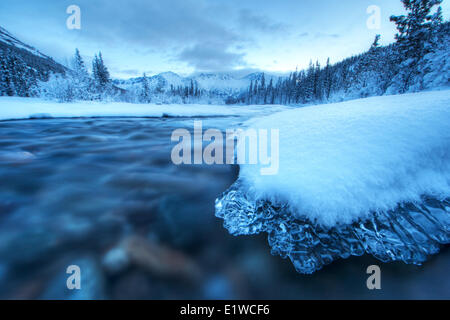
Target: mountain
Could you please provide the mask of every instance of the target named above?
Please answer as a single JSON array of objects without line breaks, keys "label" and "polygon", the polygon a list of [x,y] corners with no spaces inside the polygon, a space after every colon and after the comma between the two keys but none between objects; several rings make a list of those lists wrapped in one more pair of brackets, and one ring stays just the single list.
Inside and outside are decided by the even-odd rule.
[{"label": "mountain", "polygon": [[[219,72],[217,73],[198,73],[187,77],[183,77],[173,72],[165,72],[147,78],[151,89],[163,92],[172,89],[170,88],[187,87],[191,86],[191,81],[195,83],[198,87],[198,88],[217,95],[225,96],[230,95],[234,96],[248,89],[251,81],[255,82],[256,81],[260,82],[263,74],[262,72],[254,73],[249,74],[243,77],[238,77],[230,73]],[[114,80],[114,84],[119,87],[127,90],[142,85],[143,77],[138,77],[124,80],[120,79]],[[266,81],[270,81],[272,77],[274,81],[278,80],[279,76],[269,74],[265,74]]]},{"label": "mountain", "polygon": [[[34,89],[40,81],[48,81],[50,74],[72,74],[71,70],[56,62],[50,57],[31,46],[23,42],[0,26],[0,95],[21,96],[30,96],[35,95]],[[196,73],[186,77],[181,76],[173,72],[165,72],[147,77],[148,86],[152,95],[168,93],[185,96],[190,94],[185,89],[195,87],[195,92],[201,92],[199,94],[224,100],[230,97],[236,98],[245,92],[249,87],[252,81],[261,83],[263,72],[251,73],[244,76],[233,73],[219,72],[215,73],[209,72]],[[112,89],[114,94],[124,99],[133,100],[132,95],[138,95],[142,92],[143,76],[124,80],[117,79],[113,81]],[[265,74],[267,84],[271,77],[278,81],[279,76]],[[62,86],[61,83],[55,85]]]},{"label": "mountain", "polygon": [[38,81],[47,81],[51,73],[64,74],[68,69],[56,62],[50,57],[42,53],[33,47],[22,42],[15,37],[4,28],[0,27],[0,95],[30,96],[32,88]]},{"label": "mountain", "polygon": [[14,54],[20,57],[31,66],[37,68],[41,68],[57,73],[64,73],[68,70],[64,66],[56,62],[50,57],[42,53],[33,47],[24,43],[16,38],[4,28],[0,27],[0,49],[4,52],[9,49]]}]

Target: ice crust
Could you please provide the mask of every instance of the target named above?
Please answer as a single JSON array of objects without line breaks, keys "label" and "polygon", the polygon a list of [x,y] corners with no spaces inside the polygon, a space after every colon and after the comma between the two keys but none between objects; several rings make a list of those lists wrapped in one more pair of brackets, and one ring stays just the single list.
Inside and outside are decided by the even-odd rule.
[{"label": "ice crust", "polygon": [[395,209],[384,212],[373,212],[370,217],[350,224],[338,224],[332,227],[326,227],[312,222],[306,218],[297,218],[287,206],[275,206],[267,201],[249,198],[248,194],[238,181],[216,201],[216,216],[224,220],[224,225],[232,235],[251,235],[265,232],[268,236],[268,241],[273,255],[279,255],[284,258],[289,258],[299,273],[310,274],[339,258],[347,258],[351,256],[360,256],[366,253],[370,254],[384,262],[397,261],[419,265],[423,263],[429,255],[438,253],[441,245],[450,243],[450,199],[440,200],[424,197],[420,205],[411,203],[400,205]]}]

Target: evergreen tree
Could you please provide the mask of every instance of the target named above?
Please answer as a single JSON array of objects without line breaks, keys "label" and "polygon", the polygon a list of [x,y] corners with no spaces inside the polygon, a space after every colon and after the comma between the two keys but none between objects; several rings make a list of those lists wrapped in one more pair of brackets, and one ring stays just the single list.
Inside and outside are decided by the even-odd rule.
[{"label": "evergreen tree", "polygon": [[270,104],[274,104],[274,94],[273,89],[274,91],[273,84],[273,78],[270,78],[270,80],[268,88],[268,97],[270,97]]},{"label": "evergreen tree", "polygon": [[374,41],[371,46],[370,50],[376,50],[374,49],[379,48],[380,44],[379,43],[381,36],[380,34],[377,34],[375,37]]},{"label": "evergreen tree", "polygon": [[315,100],[321,100],[322,98],[322,91],[321,74],[321,67],[319,62],[317,60],[314,75],[314,96]]},{"label": "evergreen tree", "polygon": [[431,14],[432,8],[441,4],[443,0],[402,0],[403,5],[407,11],[407,15],[391,16],[390,20],[395,23],[398,31],[396,35],[396,39],[399,46],[400,54],[405,56],[407,58],[421,58],[426,52],[425,42],[430,39],[433,29],[442,22],[442,9],[439,7],[436,14]]},{"label": "evergreen tree", "polygon": [[99,65],[101,78],[103,85],[106,85],[110,83],[110,75],[108,70],[105,64],[104,63],[101,52],[99,52],[99,57],[98,55],[99,61]]},{"label": "evergreen tree", "polygon": [[391,91],[403,93],[410,89],[413,83],[420,81],[422,70],[420,62],[426,54],[432,51],[433,45],[433,38],[436,29],[439,29],[442,22],[442,10],[438,8],[435,14],[431,12],[434,7],[442,3],[442,0],[401,0],[407,12],[407,15],[395,16],[391,16],[391,21],[395,22],[398,32],[396,36],[398,54],[397,63],[400,64],[400,70],[393,80]]},{"label": "evergreen tree", "polygon": [[324,72],[325,73],[324,78],[324,84],[325,96],[327,100],[330,98],[331,91],[332,87],[332,78],[330,62],[330,57],[329,59],[328,57],[327,62]]},{"label": "evergreen tree", "polygon": [[265,104],[267,103],[267,97],[266,84],[265,75],[266,74],[262,73],[261,82],[260,92],[262,96],[262,103]]},{"label": "evergreen tree", "polygon": [[92,63],[92,73],[95,85],[97,86],[95,87],[100,87],[100,77],[99,64],[99,60],[97,54],[95,54]]},{"label": "evergreen tree", "polygon": [[142,83],[142,89],[141,98],[141,102],[148,103],[150,102],[150,89],[148,79],[146,75],[146,73],[143,74]]},{"label": "evergreen tree", "polygon": [[253,80],[251,80],[249,89],[248,94],[248,102],[246,103],[251,104],[252,104],[253,88]]},{"label": "evergreen tree", "polygon": [[0,96],[5,96],[3,95],[12,96],[13,94],[11,86],[11,77],[10,70],[8,67],[8,63],[7,59],[8,55],[8,51],[4,52],[5,51],[0,51]]},{"label": "evergreen tree", "polygon": [[87,70],[83,59],[82,58],[78,49],[76,49],[72,64],[73,71],[74,71],[76,76],[81,79],[88,79],[89,77],[88,71]]},{"label": "evergreen tree", "polygon": [[73,89],[74,99],[79,100],[88,100],[92,99],[93,92],[92,87],[92,82],[86,67],[83,59],[78,49],[76,49],[74,56],[71,63],[73,72],[71,79],[73,85]]},{"label": "evergreen tree", "polygon": [[194,82],[191,78],[190,85],[189,94],[190,96],[194,96],[194,90],[195,92],[194,87]]},{"label": "evergreen tree", "polygon": [[308,68],[305,82],[304,86],[305,92],[303,100],[303,102],[309,102],[313,100],[314,94],[314,87],[315,69],[314,65],[311,60]]},{"label": "evergreen tree", "polygon": [[101,52],[97,55],[99,56],[95,55],[93,62],[93,75],[95,84],[97,88],[100,92],[104,92],[107,88],[107,87],[110,83],[111,82],[109,73],[107,68],[104,63]]}]

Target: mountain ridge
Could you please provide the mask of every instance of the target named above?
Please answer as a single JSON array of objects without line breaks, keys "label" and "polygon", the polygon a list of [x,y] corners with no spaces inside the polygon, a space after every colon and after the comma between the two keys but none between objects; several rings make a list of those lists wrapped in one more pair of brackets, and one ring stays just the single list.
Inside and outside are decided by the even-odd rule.
[{"label": "mountain ridge", "polygon": [[[149,84],[152,89],[159,88],[165,90],[169,90],[172,85],[175,89],[180,86],[184,87],[190,85],[192,81],[196,83],[200,89],[211,91],[219,91],[231,94],[241,92],[248,89],[251,82],[261,81],[263,74],[267,83],[272,78],[274,82],[283,77],[281,76],[265,72],[253,72],[243,76],[236,76],[231,73],[221,72],[205,72],[197,73],[184,77],[171,71],[167,71],[151,76],[147,77]],[[116,86],[126,90],[133,86],[142,84],[144,77],[133,77],[135,78],[123,79],[114,79],[113,82]]]}]

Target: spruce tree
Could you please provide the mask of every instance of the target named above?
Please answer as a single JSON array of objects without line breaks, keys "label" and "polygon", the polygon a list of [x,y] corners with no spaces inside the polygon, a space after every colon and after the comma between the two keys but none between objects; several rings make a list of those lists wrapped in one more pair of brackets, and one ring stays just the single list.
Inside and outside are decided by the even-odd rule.
[{"label": "spruce tree", "polygon": [[327,100],[330,98],[332,85],[332,76],[330,62],[330,57],[329,59],[328,57],[327,62],[325,69],[325,78],[324,82],[325,90],[325,95]]},{"label": "spruce tree", "polygon": [[432,14],[431,12],[434,7],[441,4],[443,0],[402,0],[403,5],[407,11],[407,15],[391,16],[389,19],[395,23],[398,31],[396,35],[396,39],[399,46],[400,54],[405,56],[407,58],[420,58],[427,53],[425,43],[430,39],[434,27],[442,22],[442,9],[438,7],[436,14]]},{"label": "spruce tree", "polygon": [[105,64],[104,63],[101,52],[99,52],[98,58],[100,75],[101,83],[104,87],[105,86],[111,81],[109,72]]},{"label": "spruce tree", "polygon": [[145,103],[146,103],[150,102],[150,89],[148,79],[146,75],[146,73],[143,74],[142,82],[142,86],[141,101]]},{"label": "spruce tree", "polygon": [[108,69],[107,68],[104,63],[101,52],[99,52],[99,54],[94,56],[93,65],[93,73],[94,83],[98,93],[102,94],[106,94],[109,89],[110,89],[111,81]]},{"label": "spruce tree", "polygon": [[100,83],[101,83],[100,79],[99,62],[97,55],[98,54],[95,54],[92,63],[92,73],[94,81],[95,86],[98,88],[100,87]]},{"label": "spruce tree", "polygon": [[80,78],[81,79],[86,79],[89,77],[88,72],[85,65],[84,61],[82,58],[78,49],[76,49],[72,64],[73,70],[75,72],[76,76]]},{"label": "spruce tree", "polygon": [[7,66],[6,56],[6,52],[4,51],[0,51],[0,96],[9,95],[11,95],[10,86],[10,79],[9,70]]},{"label": "spruce tree", "polygon": [[379,43],[381,36],[380,34],[377,34],[375,37],[374,41],[371,46],[370,50],[376,50],[374,49],[379,48],[380,44]]}]

